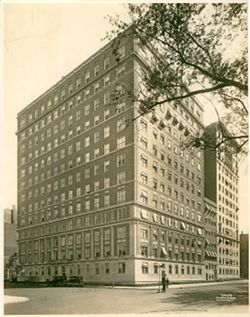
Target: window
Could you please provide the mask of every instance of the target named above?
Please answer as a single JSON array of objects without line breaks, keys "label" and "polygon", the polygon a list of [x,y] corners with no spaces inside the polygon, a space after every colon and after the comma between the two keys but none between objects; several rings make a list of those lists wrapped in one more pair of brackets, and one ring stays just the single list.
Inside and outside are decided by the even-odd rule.
[{"label": "window", "polygon": [[78,187],[76,193],[76,194],[77,197],[81,196],[81,189],[82,188]]},{"label": "window", "polygon": [[110,186],[110,178],[104,178],[104,188],[109,188]]},{"label": "window", "polygon": [[105,92],[104,95],[104,105],[107,105],[110,101],[110,93],[109,92]]},{"label": "window", "polygon": [[106,70],[110,65],[110,61],[109,57],[106,57],[104,60],[103,66],[104,64],[104,70]]},{"label": "window", "polygon": [[97,125],[99,123],[100,117],[99,115],[98,115],[94,117],[94,125]]},{"label": "window", "polygon": [[110,161],[104,161],[104,172],[108,172],[110,167]]},{"label": "window", "polygon": [[104,155],[108,154],[109,152],[110,154],[110,144],[105,144],[104,147]]},{"label": "window", "polygon": [[201,165],[198,161],[197,164],[197,168],[199,172],[201,169]]},{"label": "window", "polygon": [[157,162],[154,162],[153,165],[153,169],[156,173],[158,170],[158,166]]},{"label": "window", "polygon": [[123,58],[124,56],[125,58],[125,46],[124,45],[120,47],[117,51],[116,55],[116,59],[119,60]]},{"label": "window", "polygon": [[94,71],[94,76],[97,76],[99,74],[100,70],[100,66],[98,63],[96,66],[95,64]]},{"label": "window", "polygon": [[73,122],[73,116],[70,116],[68,119],[68,125],[71,125]]},{"label": "window", "polygon": [[105,273],[108,274],[110,273],[110,264],[109,263],[105,263]]},{"label": "window", "polygon": [[123,130],[124,128],[125,130],[126,123],[125,118],[123,118],[117,121],[117,132],[119,132]]},{"label": "window", "polygon": [[120,149],[125,147],[126,143],[126,137],[124,136],[119,138],[118,137],[117,144],[117,149]]},{"label": "window", "polygon": [[118,255],[121,256],[126,255],[126,243],[124,242],[119,242],[117,243],[117,247]]},{"label": "window", "polygon": [[118,227],[117,230],[117,237],[118,239],[122,239],[126,238],[126,227]]},{"label": "window", "polygon": [[149,270],[148,263],[142,263],[142,274],[148,274],[149,272]]},{"label": "window", "polygon": [[109,85],[110,81],[110,74],[109,74],[105,76],[103,80],[104,86],[105,87]]},{"label": "window", "polygon": [[76,80],[76,84],[78,90],[79,89],[81,85],[81,78],[79,78]]},{"label": "window", "polygon": [[94,158],[96,158],[100,155],[100,151],[99,148],[95,148],[97,149],[94,149]]},{"label": "window", "polygon": [[94,110],[97,110],[100,106],[100,102],[99,98],[98,98],[94,100]]},{"label": "window", "polygon": [[[81,150],[81,141],[77,141],[79,142],[76,142],[76,150],[77,152]],[[72,146],[69,147],[71,147],[71,151],[70,151],[72,155]]]},{"label": "window", "polygon": [[[100,82],[96,82],[94,85],[94,91],[95,93],[99,91],[98,90],[100,89]],[[95,100],[94,103],[94,109],[95,111],[99,106],[99,100],[97,99],[98,100],[97,104],[97,108],[95,106]]]},{"label": "window", "polygon": [[148,182],[148,176],[142,173],[141,174],[141,179],[144,184],[147,184]]},{"label": "window", "polygon": [[97,130],[94,134],[94,143],[95,143],[99,142],[100,138],[99,130],[98,132]]},{"label": "window", "polygon": [[122,77],[120,76],[124,75],[125,71],[125,65],[124,65],[118,69],[117,70],[116,72],[117,78]]},{"label": "window", "polygon": [[148,247],[145,245],[141,245],[141,255],[145,257],[149,256],[148,255]]},{"label": "window", "polygon": [[148,193],[145,191],[141,191],[140,197],[142,202],[145,204],[148,204]]},{"label": "window", "polygon": [[105,193],[104,196],[104,205],[105,207],[110,205],[110,195],[107,193]]},{"label": "window", "polygon": [[90,125],[90,121],[88,120],[86,121],[85,122],[85,129],[88,129]]},{"label": "window", "polygon": [[125,165],[126,163],[126,154],[121,154],[117,156],[117,167],[121,167]]},{"label": "window", "polygon": [[146,133],[147,129],[147,122],[142,119],[140,122],[141,127],[142,131],[145,131]]},{"label": "window", "polygon": [[126,200],[126,193],[125,189],[121,190],[118,190],[117,193],[117,203],[124,203]]},{"label": "window", "polygon": [[90,111],[90,105],[88,104],[89,105],[85,105],[84,109],[84,113],[85,115],[89,115]]},{"label": "window", "polygon": [[125,102],[120,102],[122,103],[117,104],[116,108],[116,112],[119,113],[123,112],[125,110],[126,106]]},{"label": "window", "polygon": [[90,153],[86,153],[85,156],[85,162],[89,162],[90,160]]},{"label": "window", "polygon": [[104,138],[106,138],[110,136],[110,126],[106,126],[108,127],[104,127]]},{"label": "window", "polygon": [[123,263],[119,262],[118,265],[118,272],[119,274],[123,274],[126,273],[126,264],[122,262]]},{"label": "window", "polygon": [[90,170],[91,169],[87,168],[85,170],[85,179],[89,179],[90,175]]},{"label": "window", "polygon": [[118,185],[124,183],[126,180],[126,172],[124,171],[117,174],[117,183]]},{"label": "window", "polygon": [[171,149],[172,145],[171,139],[170,141],[169,139],[167,143],[168,149]]},{"label": "window", "polygon": [[110,110],[108,109],[104,111],[104,120],[107,120],[110,116]]},{"label": "window", "polygon": [[99,263],[96,263],[95,266],[95,274],[100,274],[100,272]]},{"label": "window", "polygon": [[88,185],[85,185],[85,192],[86,194],[90,193],[90,184],[86,184]]},{"label": "window", "polygon": [[148,145],[148,142],[146,138],[142,137],[141,136],[140,142],[143,148],[147,149]]},{"label": "window", "polygon": [[90,200],[86,198],[85,203],[85,211],[89,211],[90,209]]},{"label": "window", "polygon": [[85,76],[85,82],[89,82],[90,78],[90,71],[86,71]]},{"label": "window", "polygon": [[141,239],[148,239],[148,230],[144,228],[141,228]]}]

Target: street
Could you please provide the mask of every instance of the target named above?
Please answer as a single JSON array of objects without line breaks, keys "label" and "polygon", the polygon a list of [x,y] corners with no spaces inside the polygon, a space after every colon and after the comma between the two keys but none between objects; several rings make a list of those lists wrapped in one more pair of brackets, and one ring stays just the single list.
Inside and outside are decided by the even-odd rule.
[{"label": "street", "polygon": [[64,288],[30,288],[6,289],[4,295],[30,298],[27,301],[15,303],[5,304],[5,314],[20,314],[24,315],[33,314],[100,314],[139,313],[188,313],[192,312],[196,313],[205,312],[228,313],[248,313],[248,281],[235,281],[228,283],[224,282],[213,285],[209,284],[189,287],[183,285],[178,288],[173,284],[165,293],[157,293],[157,289],[138,288],[106,287]]}]

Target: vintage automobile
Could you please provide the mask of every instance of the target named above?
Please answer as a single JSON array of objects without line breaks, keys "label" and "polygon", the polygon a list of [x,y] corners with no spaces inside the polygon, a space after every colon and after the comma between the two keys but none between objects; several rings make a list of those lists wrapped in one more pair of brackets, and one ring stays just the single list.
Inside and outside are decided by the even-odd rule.
[{"label": "vintage automobile", "polygon": [[66,286],[66,284],[67,280],[65,276],[54,276],[51,280],[47,280],[47,284],[48,286],[57,287],[62,286]]},{"label": "vintage automobile", "polygon": [[66,282],[66,286],[71,287],[83,287],[84,285],[83,278],[79,276],[70,276],[68,280]]}]

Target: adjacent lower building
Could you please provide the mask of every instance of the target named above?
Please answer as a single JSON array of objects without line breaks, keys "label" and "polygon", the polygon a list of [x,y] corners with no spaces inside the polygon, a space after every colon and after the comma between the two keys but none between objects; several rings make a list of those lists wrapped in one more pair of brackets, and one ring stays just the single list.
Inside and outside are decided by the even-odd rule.
[{"label": "adjacent lower building", "polygon": [[141,109],[130,95],[143,90],[143,74],[149,68],[147,60],[152,52],[145,54],[140,49],[132,36],[127,36],[109,43],[25,108],[18,115],[18,235],[19,255],[23,279],[47,280],[56,275],[81,275],[87,283],[147,284],[160,282],[161,274],[166,273],[170,281],[202,280],[215,278],[215,236],[208,236],[206,230],[208,211],[205,212],[205,204],[209,205],[209,223],[214,233],[215,227],[214,219],[215,207],[214,202],[204,201],[204,163],[203,150],[184,149],[180,146],[188,135],[203,132],[203,107],[194,99],[173,104],[163,104],[152,113],[140,117]]},{"label": "adjacent lower building", "polygon": [[243,279],[248,279],[249,275],[249,235],[242,232],[240,235],[240,277]]},{"label": "adjacent lower building", "polygon": [[217,205],[211,200],[205,197],[204,201],[205,201],[204,213],[205,223],[205,262],[206,280],[209,281],[213,280],[217,280],[217,258],[218,260],[217,251]]},{"label": "adjacent lower building", "polygon": [[[205,193],[205,197],[209,199],[217,205],[217,279],[230,279],[239,278],[240,274],[240,256],[239,227],[238,190],[238,180],[239,182],[237,155],[236,156],[237,143],[234,141],[226,141],[223,147],[216,149],[216,147],[211,146],[205,149],[204,161]],[[205,131],[209,134],[211,145],[215,145],[222,141],[229,133],[221,123],[217,122],[208,126]]]}]

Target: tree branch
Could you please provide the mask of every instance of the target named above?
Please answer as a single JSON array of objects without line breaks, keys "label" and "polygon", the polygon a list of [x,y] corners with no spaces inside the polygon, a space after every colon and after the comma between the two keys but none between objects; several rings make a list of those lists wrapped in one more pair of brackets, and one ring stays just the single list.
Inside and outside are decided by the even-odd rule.
[{"label": "tree branch", "polygon": [[248,139],[245,141],[248,141],[249,136],[247,135],[242,135],[238,136],[233,136],[227,137],[217,144],[216,143],[216,148],[220,147],[221,145],[222,144],[228,141],[240,139]]},{"label": "tree branch", "polygon": [[[190,92],[185,95],[177,96],[158,101],[154,103],[149,108],[148,106],[147,110],[152,110],[158,105],[160,105],[164,103],[187,98],[199,94],[207,93],[221,89],[227,86],[229,86],[225,84],[220,84],[218,85],[204,89],[201,89],[193,91]],[[143,115],[144,114],[140,114],[140,115],[134,118],[133,121],[137,120],[137,119]],[[138,100],[139,102],[141,101],[139,100]]]},{"label": "tree branch", "polygon": [[239,101],[237,102],[241,103],[242,106],[247,114],[248,116],[248,111],[245,105],[242,100],[236,97],[231,96],[225,93],[220,93],[223,95],[227,97],[227,99]]}]

